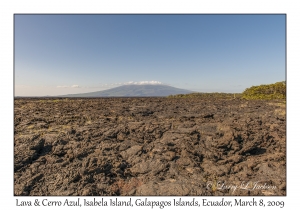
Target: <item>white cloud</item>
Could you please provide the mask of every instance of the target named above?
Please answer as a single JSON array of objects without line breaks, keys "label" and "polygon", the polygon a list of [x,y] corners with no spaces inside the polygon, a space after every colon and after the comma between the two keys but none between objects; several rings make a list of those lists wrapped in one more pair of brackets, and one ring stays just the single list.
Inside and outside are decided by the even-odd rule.
[{"label": "white cloud", "polygon": [[137,84],[162,84],[162,82],[156,81],[142,81]]},{"label": "white cloud", "polygon": [[133,84],[138,85],[150,84],[154,85],[159,84],[164,84],[162,82],[156,81],[141,81],[137,82],[129,81],[131,82],[122,83],[125,85],[129,85]]},{"label": "white cloud", "polygon": [[79,88],[81,86],[77,85],[72,85],[71,88]]},{"label": "white cloud", "polygon": [[60,88],[80,88],[80,86],[78,85],[66,86],[68,85],[60,85],[55,87]]}]

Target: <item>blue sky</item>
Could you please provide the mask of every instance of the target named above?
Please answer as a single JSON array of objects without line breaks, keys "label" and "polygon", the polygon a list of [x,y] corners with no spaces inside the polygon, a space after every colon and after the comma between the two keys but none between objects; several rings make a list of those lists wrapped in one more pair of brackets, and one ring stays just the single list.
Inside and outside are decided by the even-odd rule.
[{"label": "blue sky", "polygon": [[141,83],[162,83],[181,88],[202,92],[241,92],[252,85],[267,84],[285,80],[285,27],[286,15],[281,15],[15,15],[14,24],[15,42],[15,96],[40,96],[90,92],[107,89],[132,82]]}]

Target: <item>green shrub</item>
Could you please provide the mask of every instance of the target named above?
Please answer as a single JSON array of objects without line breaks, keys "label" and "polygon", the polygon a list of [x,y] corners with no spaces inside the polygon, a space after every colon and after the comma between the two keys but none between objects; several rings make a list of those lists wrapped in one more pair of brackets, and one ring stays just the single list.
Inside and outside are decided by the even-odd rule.
[{"label": "green shrub", "polygon": [[286,99],[286,83],[284,80],[283,82],[279,82],[272,84],[265,85],[253,86],[249,88],[245,89],[245,90],[242,94],[242,98],[245,99]]}]

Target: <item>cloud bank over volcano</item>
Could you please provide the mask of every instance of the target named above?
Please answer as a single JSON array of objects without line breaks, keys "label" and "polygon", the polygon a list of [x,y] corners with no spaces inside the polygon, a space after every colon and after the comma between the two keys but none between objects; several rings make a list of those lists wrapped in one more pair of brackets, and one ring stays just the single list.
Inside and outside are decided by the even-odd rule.
[{"label": "cloud bank over volcano", "polygon": [[135,82],[131,81],[123,84],[126,85],[133,85],[131,84],[138,85],[144,85],[148,84],[152,85],[163,84],[162,82],[156,81],[145,81]]}]

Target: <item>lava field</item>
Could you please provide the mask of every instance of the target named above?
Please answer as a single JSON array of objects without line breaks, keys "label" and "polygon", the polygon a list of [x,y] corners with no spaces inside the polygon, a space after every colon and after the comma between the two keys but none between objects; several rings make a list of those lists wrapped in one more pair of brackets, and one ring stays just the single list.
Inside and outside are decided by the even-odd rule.
[{"label": "lava field", "polygon": [[282,101],[271,100],[213,99],[181,98],[48,98],[15,98],[14,103],[14,195],[19,196],[33,195],[38,196],[82,196],[86,195],[97,196],[191,196],[262,195],[286,195],[286,104]]}]

